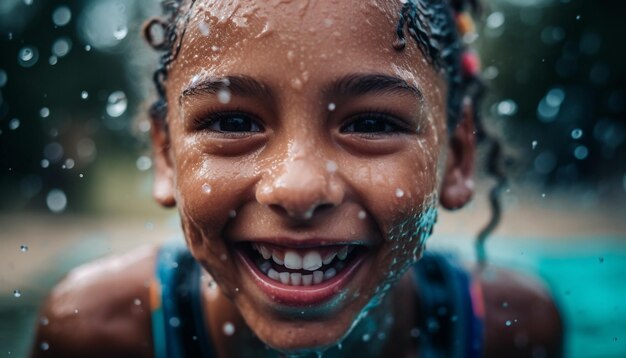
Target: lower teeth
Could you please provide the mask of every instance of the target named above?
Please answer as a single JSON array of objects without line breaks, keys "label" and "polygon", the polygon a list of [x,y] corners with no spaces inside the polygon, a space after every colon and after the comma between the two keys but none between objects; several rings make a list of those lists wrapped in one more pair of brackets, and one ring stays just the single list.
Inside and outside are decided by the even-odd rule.
[{"label": "lower teeth", "polygon": [[307,286],[319,284],[334,277],[344,268],[345,264],[338,260],[333,266],[324,270],[316,270],[309,274],[282,272],[275,270],[269,260],[264,260],[256,266],[272,280],[288,285],[295,286]]}]

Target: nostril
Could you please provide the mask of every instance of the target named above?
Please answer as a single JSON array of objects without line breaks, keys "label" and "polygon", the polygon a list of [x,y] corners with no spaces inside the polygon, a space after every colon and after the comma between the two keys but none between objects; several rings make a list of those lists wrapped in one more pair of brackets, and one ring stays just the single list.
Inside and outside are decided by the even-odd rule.
[{"label": "nostril", "polygon": [[283,216],[288,216],[297,219],[304,220],[308,220],[321,212],[332,208],[335,205],[328,203],[324,203],[322,204],[317,204],[305,209],[306,208],[294,208],[290,209],[278,204],[269,204],[268,208],[277,214]]}]

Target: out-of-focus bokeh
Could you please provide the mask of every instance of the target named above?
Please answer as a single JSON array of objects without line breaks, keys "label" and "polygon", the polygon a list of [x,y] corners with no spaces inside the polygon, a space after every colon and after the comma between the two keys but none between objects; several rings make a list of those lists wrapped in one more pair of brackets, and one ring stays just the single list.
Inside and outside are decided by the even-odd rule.
[{"label": "out-of-focus bokeh", "polygon": [[[162,210],[151,199],[151,161],[147,136],[150,126],[144,114],[149,100],[155,96],[150,77],[158,58],[139,36],[142,21],[159,13],[156,0],[133,1],[111,0],[1,0],[0,11],[0,355],[26,356],[35,326],[46,322],[36,311],[51,286],[72,267],[104,255],[127,251],[140,245],[153,244],[181,235],[175,211]],[[505,210],[501,225],[486,246],[490,261],[539,276],[546,281],[565,315],[567,357],[626,357],[626,285],[626,103],[626,53],[624,24],[625,2],[600,0],[487,0],[476,36],[465,39],[475,43],[483,62],[483,76],[489,89],[483,111],[488,129],[502,137],[513,160],[506,167],[512,181],[502,196]],[[454,250],[472,262],[472,239],[489,218],[485,196],[492,181],[479,173],[477,198],[466,210],[444,214],[428,249]]]}]

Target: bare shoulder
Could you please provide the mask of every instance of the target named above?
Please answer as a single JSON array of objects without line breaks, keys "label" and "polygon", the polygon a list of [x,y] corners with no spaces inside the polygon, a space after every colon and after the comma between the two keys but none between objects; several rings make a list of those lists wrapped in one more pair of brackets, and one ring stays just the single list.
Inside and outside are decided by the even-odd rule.
[{"label": "bare shoulder", "polygon": [[489,267],[479,275],[485,304],[485,357],[498,357],[502,356],[513,357],[557,357],[562,355],[563,331],[561,316],[546,286],[538,280],[526,275],[503,269]]},{"label": "bare shoulder", "polygon": [[153,275],[157,247],[146,246],[121,255],[110,256],[85,264],[74,269],[59,283],[54,287],[42,308],[41,314],[48,324],[39,324],[32,353],[36,356],[152,356],[149,297],[149,283]]}]

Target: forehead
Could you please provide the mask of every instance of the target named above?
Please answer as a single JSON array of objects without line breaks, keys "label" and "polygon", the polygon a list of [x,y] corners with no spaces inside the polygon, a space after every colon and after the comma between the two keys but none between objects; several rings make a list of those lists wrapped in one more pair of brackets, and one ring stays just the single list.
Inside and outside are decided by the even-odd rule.
[{"label": "forehead", "polygon": [[320,1],[298,0],[272,0],[268,1],[238,0],[224,1],[210,0],[194,2],[188,12],[189,17],[181,44],[180,53],[170,69],[170,75],[177,94],[196,76],[203,74],[210,76],[224,76],[234,74],[247,74],[283,85],[305,84],[327,76],[340,76],[346,73],[375,72],[397,76],[419,87],[433,86],[436,93],[443,82],[415,44],[411,43],[401,53],[392,48],[402,3],[398,0],[330,0]]}]

